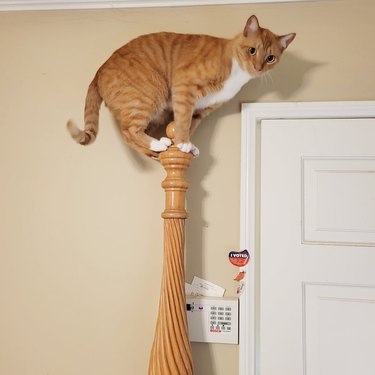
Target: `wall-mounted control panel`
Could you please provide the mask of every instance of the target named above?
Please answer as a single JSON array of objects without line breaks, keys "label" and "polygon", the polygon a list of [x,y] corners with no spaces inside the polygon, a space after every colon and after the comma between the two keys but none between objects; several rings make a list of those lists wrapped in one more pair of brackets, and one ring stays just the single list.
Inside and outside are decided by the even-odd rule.
[{"label": "wall-mounted control panel", "polygon": [[238,298],[226,298],[191,296],[186,296],[187,316],[190,341],[195,342],[220,343],[233,344],[238,344],[239,332],[238,326],[239,310],[239,303]]}]

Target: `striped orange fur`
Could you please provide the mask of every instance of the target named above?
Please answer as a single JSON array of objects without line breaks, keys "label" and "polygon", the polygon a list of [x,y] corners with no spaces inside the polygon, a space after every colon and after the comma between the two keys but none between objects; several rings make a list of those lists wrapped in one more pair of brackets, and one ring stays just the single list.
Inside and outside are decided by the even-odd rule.
[{"label": "striped orange fur", "polygon": [[183,151],[198,155],[198,150],[190,141],[190,137],[202,119],[236,94],[245,83],[267,71],[277,64],[283,52],[295,37],[294,33],[278,36],[267,29],[260,27],[256,16],[250,16],[243,31],[232,39],[217,38],[212,36],[169,33],[158,33],[143,35],[131,41],[116,51],[112,55],[100,68],[89,86],[86,99],[84,115],[85,126],[83,132],[70,120],[67,125],[70,135],[79,143],[86,146],[95,140],[98,131],[99,109],[103,100],[113,114],[120,127],[124,140],[133,148],[149,156],[157,157],[158,152],[166,150],[172,141],[166,138],[158,140],[149,135],[150,131],[156,127],[164,127],[173,120],[175,124],[175,136],[174,143]]}]

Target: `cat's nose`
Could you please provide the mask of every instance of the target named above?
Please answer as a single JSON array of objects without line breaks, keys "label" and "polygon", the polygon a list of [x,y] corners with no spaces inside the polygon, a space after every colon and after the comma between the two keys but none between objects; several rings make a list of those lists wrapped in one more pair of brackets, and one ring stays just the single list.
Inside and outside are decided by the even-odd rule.
[{"label": "cat's nose", "polygon": [[262,64],[258,63],[254,63],[254,67],[255,71],[260,72],[262,71]]}]

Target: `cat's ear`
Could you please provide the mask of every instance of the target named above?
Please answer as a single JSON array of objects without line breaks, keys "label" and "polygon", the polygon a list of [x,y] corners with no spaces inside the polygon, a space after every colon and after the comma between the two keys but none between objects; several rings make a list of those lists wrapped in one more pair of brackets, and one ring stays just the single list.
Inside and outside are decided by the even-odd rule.
[{"label": "cat's ear", "polygon": [[243,34],[246,38],[248,36],[249,32],[256,32],[260,29],[259,22],[256,16],[254,15],[253,15],[248,19],[243,32]]},{"label": "cat's ear", "polygon": [[280,46],[282,50],[286,49],[288,46],[294,39],[296,35],[295,33],[292,33],[278,37],[278,41]]}]

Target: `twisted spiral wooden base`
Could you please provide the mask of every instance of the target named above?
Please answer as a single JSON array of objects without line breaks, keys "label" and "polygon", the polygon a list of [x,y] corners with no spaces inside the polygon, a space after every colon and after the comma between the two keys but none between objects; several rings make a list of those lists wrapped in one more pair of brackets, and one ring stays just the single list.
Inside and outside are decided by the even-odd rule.
[{"label": "twisted spiral wooden base", "polygon": [[189,341],[186,314],[184,283],[184,269],[183,258],[184,240],[183,236],[184,228],[184,220],[180,219],[166,219],[164,227],[165,242],[164,259],[164,265],[158,316],[153,346],[152,348],[149,369],[149,375],[193,375],[191,350]]},{"label": "twisted spiral wooden base", "polygon": [[185,208],[185,193],[189,185],[184,178],[185,170],[190,164],[193,155],[184,153],[172,146],[166,151],[160,154],[160,160],[168,175],[161,185],[166,191],[166,208],[162,215],[164,219],[164,260],[162,281],[158,315],[153,345],[151,351],[148,374],[153,375],[193,375],[193,370],[191,348],[188,335],[185,294],[184,250],[185,234],[184,228],[187,215]]}]

